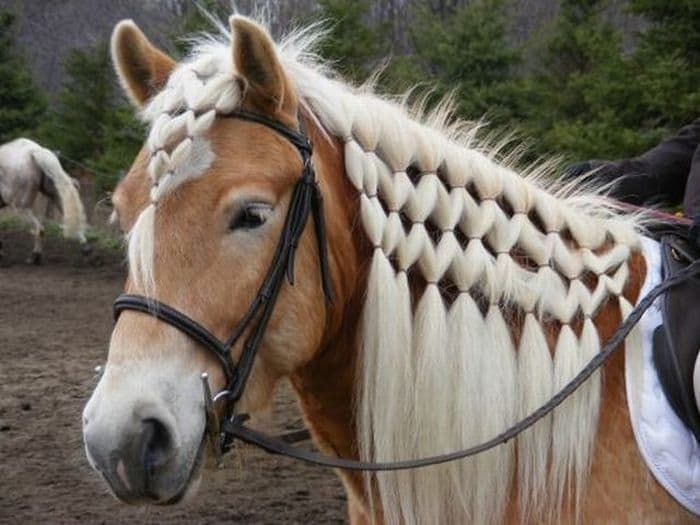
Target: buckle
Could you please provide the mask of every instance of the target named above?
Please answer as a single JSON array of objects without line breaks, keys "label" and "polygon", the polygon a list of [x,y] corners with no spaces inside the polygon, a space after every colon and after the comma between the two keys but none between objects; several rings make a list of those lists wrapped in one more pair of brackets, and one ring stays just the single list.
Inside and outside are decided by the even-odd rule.
[{"label": "buckle", "polygon": [[203,388],[205,415],[205,434],[212,447],[217,465],[219,468],[223,467],[223,456],[233,447],[234,436],[232,432],[232,428],[241,426],[251,417],[247,414],[238,414],[234,413],[229,417],[221,421],[215,409],[215,404],[222,399],[230,399],[232,391],[228,389],[223,390],[212,396],[207,373],[201,373],[200,378]]},{"label": "buckle", "polygon": [[215,409],[214,404],[220,399],[229,393],[226,389],[212,397],[208,374],[205,372],[200,375],[200,379],[202,383],[204,399],[205,417],[205,433],[209,441],[213,451],[217,465],[220,469],[223,465],[223,445],[220,433],[220,421]]}]

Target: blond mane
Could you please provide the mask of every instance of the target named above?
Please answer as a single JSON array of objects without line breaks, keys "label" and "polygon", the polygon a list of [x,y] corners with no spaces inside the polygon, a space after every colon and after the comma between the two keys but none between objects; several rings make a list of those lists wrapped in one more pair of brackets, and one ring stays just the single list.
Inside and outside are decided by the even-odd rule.
[{"label": "blond mane", "polygon": [[[364,232],[374,248],[364,310],[357,404],[358,443],[363,460],[401,460],[453,451],[492,437],[543,403],[599,351],[600,341],[592,318],[609,298],[617,298],[624,313],[631,307],[621,295],[629,273],[628,260],[640,243],[636,217],[621,218],[605,198],[558,185],[548,179],[549,167],[539,166],[516,174],[513,161],[478,143],[475,128],[453,118],[449,102],[429,113],[337,79],[310,53],[319,32],[311,28],[294,33],[279,45],[279,57],[307,112],[330,134],[343,142],[346,173],[359,195]],[[507,444],[474,459],[416,471],[380,474],[366,485],[374,501],[380,499],[386,523],[472,522],[497,523],[504,514],[513,476],[517,470],[522,517],[541,517],[548,494],[560,505],[571,491],[576,502],[582,497],[597,426],[601,387],[599,375],[549,417],[517,440],[517,467],[514,443]],[[212,158],[205,135],[217,115],[238,108],[241,98],[231,57],[229,36],[201,40],[190,57],[173,72],[165,88],[142,111],[151,126],[147,144],[152,156],[147,170],[153,182],[152,199],[129,234],[130,275],[146,292],[153,291],[154,216],[158,199],[188,179],[201,175]],[[543,328],[543,319],[562,323],[555,348],[551,352]],[[507,318],[514,311],[523,317],[517,348]],[[422,295],[412,303],[410,285],[424,283]],[[577,337],[570,325],[581,318],[583,329]],[[593,290],[583,282],[594,275]]]}]

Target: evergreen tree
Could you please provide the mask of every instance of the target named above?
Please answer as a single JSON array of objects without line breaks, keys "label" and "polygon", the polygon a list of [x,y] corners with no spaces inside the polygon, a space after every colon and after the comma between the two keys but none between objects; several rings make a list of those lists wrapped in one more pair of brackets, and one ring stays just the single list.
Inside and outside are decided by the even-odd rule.
[{"label": "evergreen tree", "polygon": [[130,164],[136,156],[146,137],[146,131],[143,124],[135,117],[133,106],[121,100],[113,109],[104,124],[104,131],[103,135],[104,141],[102,153],[94,159],[87,160],[88,165],[95,170],[95,182],[98,195],[111,191],[116,185],[129,168]]},{"label": "evergreen tree", "polygon": [[700,33],[698,29],[700,25],[700,5],[697,1],[689,0],[671,2],[660,0],[630,0],[630,6],[633,13],[644,16],[653,26],[643,34],[643,45],[651,47],[660,52],[683,55],[689,64],[696,67],[700,64]]},{"label": "evergreen tree", "polygon": [[528,79],[526,91],[531,106],[523,121],[527,135],[539,138],[535,145],[538,152],[564,154],[573,159],[590,158],[613,158],[634,153],[656,139],[639,131],[643,97],[639,85],[629,80],[635,76],[635,66],[622,55],[621,34],[603,18],[607,2],[599,0],[564,0],[553,32],[546,42],[541,57],[540,70]]},{"label": "evergreen tree", "polygon": [[198,0],[197,2],[191,3],[188,7],[185,15],[170,36],[177,54],[181,57],[187,55],[191,47],[191,38],[199,33],[211,33],[215,28],[214,21],[221,22],[226,26],[231,11],[229,2],[224,3],[220,0]]},{"label": "evergreen tree", "polygon": [[0,143],[4,143],[32,130],[37,126],[45,109],[45,98],[39,89],[34,83],[30,72],[23,57],[17,53],[13,43],[13,27],[15,18],[11,13],[0,13]]},{"label": "evergreen tree", "polygon": [[58,151],[66,157],[88,165],[98,170],[95,182],[100,192],[112,189],[118,178],[118,173],[127,169],[145,137],[141,123],[136,119],[133,109],[127,104],[117,86],[107,44],[103,43],[89,49],[71,51],[65,63],[67,76],[57,101],[56,107],[41,130],[45,144]]},{"label": "evergreen tree", "polygon": [[669,2],[656,0],[631,0],[630,4],[633,12],[646,18],[650,25],[649,29],[640,36],[640,43],[634,55],[634,61],[638,74],[636,80],[642,91],[645,111],[643,125],[647,127],[657,126],[671,131],[698,117],[700,109],[700,4],[696,1]]},{"label": "evergreen tree", "polygon": [[104,149],[105,136],[105,124],[115,104],[116,96],[109,50],[105,42],[92,48],[84,50],[73,50],[68,56],[65,63],[66,79],[58,97],[57,103],[43,132],[46,140],[51,146],[70,158],[83,162],[101,155]]},{"label": "evergreen tree", "polygon": [[333,62],[337,70],[346,78],[359,82],[366,80],[376,66],[378,58],[386,51],[386,44],[383,36],[384,32],[382,27],[372,27],[367,22],[370,3],[366,0],[319,0],[319,9],[313,18],[329,21],[329,32],[322,41],[318,51],[321,56]]},{"label": "evergreen tree", "polygon": [[[414,70],[403,82],[407,85],[422,80],[436,81],[436,90],[440,96],[454,90],[460,113],[468,119],[478,119],[485,116],[493,125],[500,126],[510,121],[517,112],[519,89],[513,70],[520,60],[519,53],[508,43],[507,36],[506,0],[476,0],[464,5],[440,5],[439,9],[424,7],[417,15],[418,25],[412,29],[412,38],[414,42],[415,56],[401,62],[388,73],[400,76],[407,71]],[[410,62],[416,65],[411,69]]]}]

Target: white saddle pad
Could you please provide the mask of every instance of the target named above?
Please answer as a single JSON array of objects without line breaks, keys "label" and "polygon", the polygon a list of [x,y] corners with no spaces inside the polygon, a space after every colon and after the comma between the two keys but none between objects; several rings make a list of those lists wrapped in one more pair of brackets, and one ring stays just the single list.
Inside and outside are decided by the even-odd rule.
[{"label": "white saddle pad", "polygon": [[[652,338],[654,329],[661,324],[660,297],[645,313],[640,322],[642,349],[630,344],[625,350],[626,393],[633,430],[640,451],[648,467],[656,479],[681,505],[700,517],[700,449],[693,435],[676,415],[665,397],[652,361]],[[661,279],[661,260],[659,243],[650,239],[643,239],[643,247],[647,265],[647,274],[640,297],[645,296]]]}]

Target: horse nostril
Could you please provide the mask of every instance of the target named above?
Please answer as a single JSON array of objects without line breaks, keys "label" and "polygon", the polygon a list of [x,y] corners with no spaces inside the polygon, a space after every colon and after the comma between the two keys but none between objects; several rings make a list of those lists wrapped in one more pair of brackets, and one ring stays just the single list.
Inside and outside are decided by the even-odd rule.
[{"label": "horse nostril", "polygon": [[171,433],[163,423],[157,419],[152,418],[142,420],[143,428],[143,435],[141,457],[147,478],[151,478],[155,470],[163,465],[170,459],[173,449],[173,445]]}]

